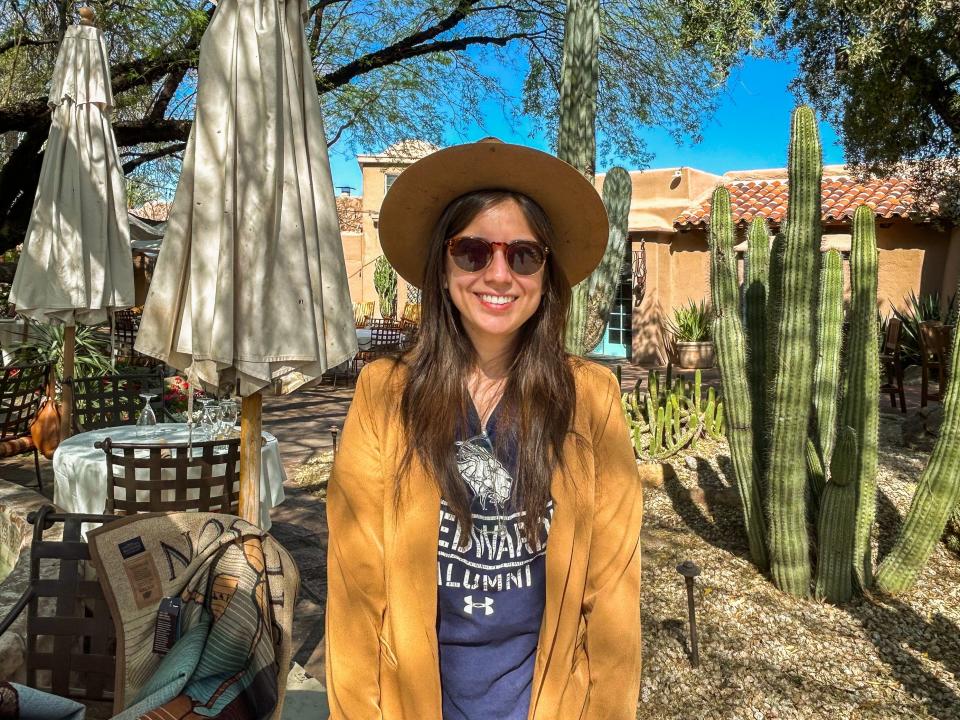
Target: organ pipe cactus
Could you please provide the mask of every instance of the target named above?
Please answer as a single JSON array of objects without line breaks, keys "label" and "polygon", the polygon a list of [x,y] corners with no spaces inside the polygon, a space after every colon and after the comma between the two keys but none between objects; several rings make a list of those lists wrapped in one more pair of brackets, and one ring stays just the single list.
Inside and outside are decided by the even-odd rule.
[{"label": "organ pipe cactus", "polygon": [[817,462],[813,467],[809,467],[814,498],[818,500],[824,489],[825,479],[823,469],[830,466],[833,449],[839,397],[840,358],[844,309],[843,302],[843,272],[842,259],[838,251],[830,250],[823,256],[820,280],[817,326],[816,361],[814,377],[813,414],[811,420],[811,433]]},{"label": "organ pipe cactus", "polygon": [[820,202],[822,162],[816,122],[811,108],[801,107],[794,111],[788,162],[789,191],[783,256],[780,307],[777,315],[772,402],[770,417],[771,435],[769,449],[768,476],[769,552],[772,578],[779,588],[795,596],[804,597],[809,595],[811,572],[806,521],[806,445],[813,387],[813,349],[815,340],[816,290],[821,234]]},{"label": "organ pipe cactus", "polygon": [[866,206],[859,206],[854,214],[851,250],[851,310],[843,398],[841,408],[841,426],[850,426],[856,433],[859,450],[855,471],[858,500],[856,527],[856,576],[864,589],[872,584],[873,569],[871,536],[876,514],[876,481],[879,423],[879,358],[877,344],[878,330],[876,306],[877,299],[878,263],[873,210]]},{"label": "organ pipe cactus", "polygon": [[855,430],[845,426],[840,433],[832,459],[830,480],[826,485],[819,514],[818,531],[819,535],[816,598],[838,603],[849,601],[853,593],[853,568],[855,544],[855,525],[857,510],[857,493],[856,481],[858,449]]},{"label": "organ pipe cactus", "polygon": [[748,382],[744,336],[739,310],[736,262],[733,246],[733,229],[729,192],[721,185],[714,191],[711,204],[709,243],[711,254],[711,294],[715,317],[713,323],[713,338],[720,360],[719,367],[726,400],[726,417],[731,455],[742,505],[752,560],[760,567],[765,567],[768,561],[765,540],[766,530],[758,481],[759,473],[754,451],[751,395]]},{"label": "organ pipe cactus", "polygon": [[875,581],[876,588],[890,594],[904,592],[912,585],[943,532],[952,511],[960,500],[960,384],[956,380],[960,371],[960,332],[954,332],[949,361],[950,365],[949,378],[943,399],[943,419],[940,432],[928,463],[921,476],[902,529],[892,549],[879,566]]}]

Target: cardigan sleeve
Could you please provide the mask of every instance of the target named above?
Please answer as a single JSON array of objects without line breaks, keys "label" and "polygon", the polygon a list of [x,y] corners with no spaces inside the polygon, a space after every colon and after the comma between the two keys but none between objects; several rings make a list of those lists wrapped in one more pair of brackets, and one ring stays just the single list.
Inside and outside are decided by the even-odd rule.
[{"label": "cardigan sleeve", "polygon": [[590,720],[632,720],[636,718],[641,669],[640,597],[641,569],[640,535],[642,520],[642,490],[634,454],[620,402],[619,388],[611,374],[604,371],[606,385],[597,394],[593,437],[596,479],[595,514],[591,538],[586,591],[583,605],[586,624],[584,647],[589,661],[590,689],[586,718]]},{"label": "cardigan sleeve", "polygon": [[346,418],[337,455],[328,485],[327,496],[328,540],[327,574],[328,580],[325,622],[326,679],[331,720],[358,720],[381,719],[379,678],[380,674],[379,637],[386,605],[383,529],[383,508],[384,496],[379,443],[374,415],[375,408],[368,373],[361,372],[353,401]]}]

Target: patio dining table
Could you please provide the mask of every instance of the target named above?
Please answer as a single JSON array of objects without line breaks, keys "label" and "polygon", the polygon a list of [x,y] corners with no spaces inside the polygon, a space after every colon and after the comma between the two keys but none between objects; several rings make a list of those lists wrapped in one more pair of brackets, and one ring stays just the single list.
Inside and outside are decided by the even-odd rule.
[{"label": "patio dining table", "polygon": [[[122,426],[99,429],[75,435],[60,444],[53,457],[54,483],[54,503],[66,512],[96,514],[104,513],[107,499],[107,477],[106,456],[103,450],[94,447],[95,443],[109,437],[115,442],[130,442],[140,444],[154,444],[183,443],[188,440],[188,426],[184,423],[163,423],[155,426],[155,436],[148,438],[139,437],[137,426]],[[261,506],[260,527],[266,531],[271,527],[270,510],[284,501],[283,483],[286,479],[277,439],[268,432],[263,432],[264,443],[261,448]],[[199,442],[198,431],[195,427],[193,440]]]}]

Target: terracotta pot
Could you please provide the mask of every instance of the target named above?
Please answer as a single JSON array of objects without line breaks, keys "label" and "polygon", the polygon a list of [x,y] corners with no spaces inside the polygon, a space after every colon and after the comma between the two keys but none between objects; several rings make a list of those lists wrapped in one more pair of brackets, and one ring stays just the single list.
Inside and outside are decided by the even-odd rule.
[{"label": "terracotta pot", "polygon": [[715,359],[714,346],[712,341],[705,341],[701,342],[676,342],[676,349],[678,364],[680,368],[687,369],[701,369],[712,368],[715,363]]}]

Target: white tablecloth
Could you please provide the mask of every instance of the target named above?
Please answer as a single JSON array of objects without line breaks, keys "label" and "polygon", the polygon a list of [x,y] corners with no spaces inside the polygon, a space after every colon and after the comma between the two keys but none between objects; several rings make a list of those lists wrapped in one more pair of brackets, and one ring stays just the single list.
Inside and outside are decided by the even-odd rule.
[{"label": "white tablecloth", "polygon": [[[94,448],[95,443],[108,437],[117,442],[164,442],[175,443],[188,441],[187,424],[167,424],[156,425],[158,437],[146,440],[137,436],[136,426],[123,426],[90,431],[73,436],[60,444],[53,458],[54,480],[54,503],[67,512],[97,514],[104,513],[107,496],[107,470],[104,450]],[[283,484],[286,478],[280,456],[278,440],[270,434],[264,431],[265,443],[262,448],[261,485],[261,526],[265,531],[271,527],[270,509],[284,501]],[[195,429],[194,440],[200,439]]]}]

